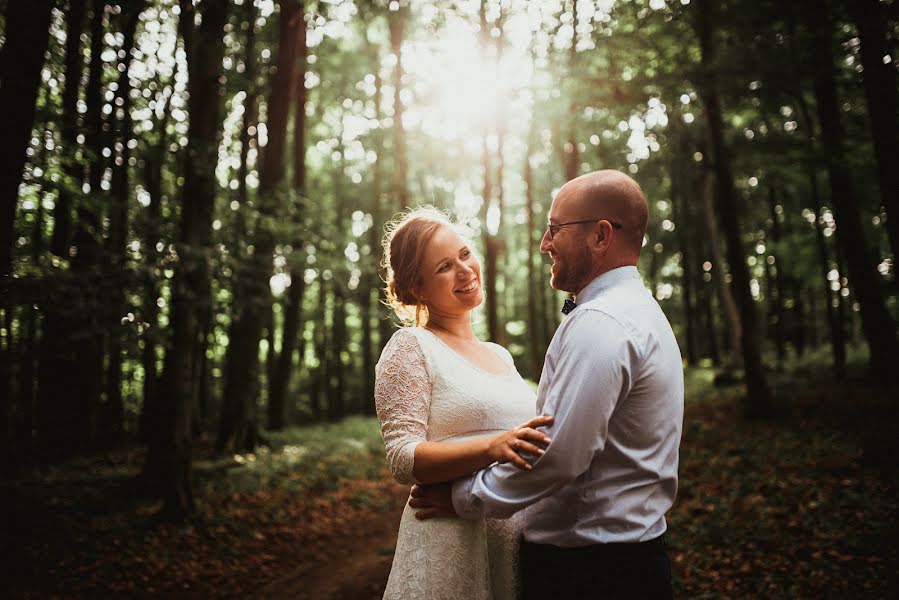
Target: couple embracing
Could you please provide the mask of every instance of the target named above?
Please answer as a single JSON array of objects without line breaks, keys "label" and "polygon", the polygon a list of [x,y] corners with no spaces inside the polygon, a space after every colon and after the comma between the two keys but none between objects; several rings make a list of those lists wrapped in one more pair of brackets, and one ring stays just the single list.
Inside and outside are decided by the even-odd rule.
[{"label": "couple embracing", "polygon": [[552,256],[551,286],[574,295],[562,310],[566,315],[549,345],[536,396],[518,373],[507,349],[476,339],[469,314],[482,302],[480,266],[470,246],[448,219],[433,211],[412,211],[389,232],[385,241],[388,301],[411,326],[398,330],[384,348],[376,370],[376,403],[390,467],[398,481],[415,484],[403,515],[385,599],[464,599],[671,598],[670,568],[663,537],[667,527],[664,515],[675,499],[683,407],[683,375],[679,348],[663,311],[644,286],[636,267],[648,219],[647,200],[634,180],[616,171],[597,171],[567,182],[552,201],[540,250]]}]

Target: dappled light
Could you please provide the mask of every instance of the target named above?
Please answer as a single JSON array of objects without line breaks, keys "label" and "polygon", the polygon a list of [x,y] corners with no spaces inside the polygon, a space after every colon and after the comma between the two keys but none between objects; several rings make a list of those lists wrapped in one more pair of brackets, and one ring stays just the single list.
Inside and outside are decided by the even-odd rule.
[{"label": "dappled light", "polygon": [[[899,168],[895,1],[552,0],[0,0],[0,405],[0,490],[15,558],[6,564],[11,597],[381,597],[393,557],[397,523],[410,490],[390,479],[374,401],[378,357],[401,324],[385,301],[384,231],[398,215],[425,204],[447,213],[470,246],[481,277],[452,292],[480,298],[470,312],[474,336],[507,348],[516,369],[536,390],[570,291],[552,287],[566,243],[590,257],[591,240],[613,250],[632,244],[646,296],[663,310],[680,349],[687,383],[678,498],[667,516],[675,592],[682,597],[886,597],[896,585],[895,468],[892,464],[899,364]],[[644,232],[599,223],[620,197],[593,198],[560,215],[552,203],[568,180],[608,168],[636,181],[647,201],[648,223]],[[347,563],[342,581],[328,569],[335,560]]]}]

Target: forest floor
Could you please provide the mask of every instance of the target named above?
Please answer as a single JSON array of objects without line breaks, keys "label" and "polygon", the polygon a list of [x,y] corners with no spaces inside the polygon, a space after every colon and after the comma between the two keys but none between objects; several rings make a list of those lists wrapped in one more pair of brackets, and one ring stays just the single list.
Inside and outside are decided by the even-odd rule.
[{"label": "forest floor", "polygon": [[[375,419],[353,418],[338,424],[293,429],[273,437],[273,449],[224,459],[212,457],[207,440],[200,440],[196,453],[198,515],[182,528],[153,522],[159,504],[135,498],[129,490],[144,454],[132,448],[76,460],[21,480],[0,483],[0,523],[5,550],[14,548],[14,555],[0,562],[0,597],[9,598],[380,598],[389,570],[399,517],[409,490],[391,480],[383,465],[383,451]],[[819,371],[802,368],[772,378],[777,398],[774,417],[762,420],[743,419],[739,388],[713,388],[711,370],[689,369],[678,500],[669,514],[668,540],[677,596],[695,598],[899,598],[899,470],[896,465],[899,400],[896,393],[862,383],[828,384]]]}]

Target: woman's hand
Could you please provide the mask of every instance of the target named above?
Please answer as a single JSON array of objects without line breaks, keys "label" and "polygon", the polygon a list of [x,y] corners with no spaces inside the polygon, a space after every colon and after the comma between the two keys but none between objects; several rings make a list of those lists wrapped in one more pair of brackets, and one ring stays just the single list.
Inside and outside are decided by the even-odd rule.
[{"label": "woman's hand", "polygon": [[550,437],[536,429],[538,427],[551,425],[554,417],[547,415],[541,415],[513,429],[498,435],[491,439],[488,448],[488,456],[493,460],[500,463],[510,462],[519,468],[529,470],[533,466],[521,454],[527,454],[538,456],[545,454],[544,448],[551,443]]}]

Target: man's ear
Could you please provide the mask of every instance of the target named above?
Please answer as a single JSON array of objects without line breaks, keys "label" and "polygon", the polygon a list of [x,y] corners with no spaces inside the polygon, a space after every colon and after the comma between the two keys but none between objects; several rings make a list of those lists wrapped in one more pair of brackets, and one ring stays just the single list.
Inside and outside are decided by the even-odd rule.
[{"label": "man's ear", "polygon": [[607,250],[611,243],[612,235],[612,226],[607,220],[599,220],[596,226],[595,235],[595,243],[598,250]]}]

